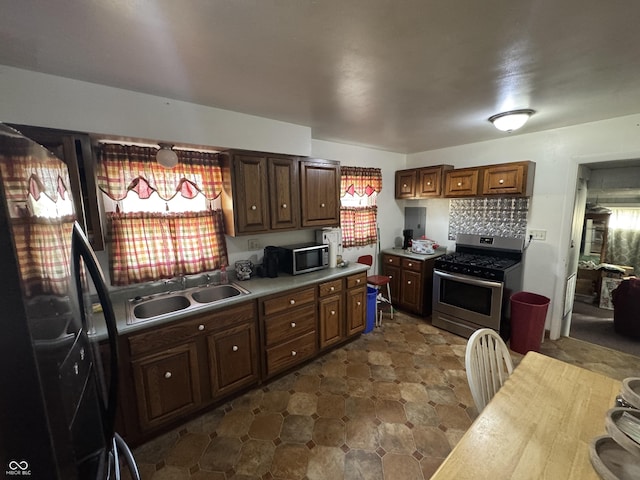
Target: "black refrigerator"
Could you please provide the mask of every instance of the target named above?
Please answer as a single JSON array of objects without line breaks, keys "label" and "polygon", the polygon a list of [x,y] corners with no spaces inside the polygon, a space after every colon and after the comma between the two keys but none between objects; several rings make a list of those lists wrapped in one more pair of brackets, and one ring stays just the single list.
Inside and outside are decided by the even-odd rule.
[{"label": "black refrigerator", "polygon": [[137,467],[129,448],[114,429],[117,402],[118,372],[117,330],[113,311],[100,267],[86,237],[76,218],[67,165],[46,149],[8,126],[0,124],[0,478],[28,477],[34,479],[120,479],[121,470],[128,469],[132,478],[139,478]]}]

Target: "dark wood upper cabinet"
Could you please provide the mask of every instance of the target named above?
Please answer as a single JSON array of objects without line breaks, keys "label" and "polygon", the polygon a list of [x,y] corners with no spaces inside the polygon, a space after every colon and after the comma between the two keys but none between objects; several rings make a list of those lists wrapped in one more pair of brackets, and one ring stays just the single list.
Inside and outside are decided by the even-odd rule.
[{"label": "dark wood upper cabinet", "polygon": [[339,210],[340,204],[339,196],[340,186],[340,163],[332,161],[309,159],[300,162],[300,178],[302,222],[302,227],[339,226],[340,220],[340,214]]},{"label": "dark wood upper cabinet", "polygon": [[269,154],[258,152],[231,151],[222,153],[220,158],[224,183],[222,205],[224,213],[226,234],[233,236],[257,233],[265,233],[275,230],[292,230],[299,227],[298,158],[284,155]]},{"label": "dark wood upper cabinet", "polygon": [[68,167],[72,193],[78,222],[86,233],[94,250],[104,250],[104,244],[95,170],[95,162],[89,135],[83,133],[21,125],[10,125],[28,137],[45,147],[66,163]]}]

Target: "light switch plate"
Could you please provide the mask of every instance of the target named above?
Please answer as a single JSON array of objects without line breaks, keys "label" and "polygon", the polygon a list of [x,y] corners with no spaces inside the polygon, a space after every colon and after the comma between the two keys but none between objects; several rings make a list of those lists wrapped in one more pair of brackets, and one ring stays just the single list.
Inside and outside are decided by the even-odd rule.
[{"label": "light switch plate", "polygon": [[248,250],[252,250],[251,251],[255,250],[259,250],[260,248],[259,240],[257,239],[249,239],[248,242]]}]

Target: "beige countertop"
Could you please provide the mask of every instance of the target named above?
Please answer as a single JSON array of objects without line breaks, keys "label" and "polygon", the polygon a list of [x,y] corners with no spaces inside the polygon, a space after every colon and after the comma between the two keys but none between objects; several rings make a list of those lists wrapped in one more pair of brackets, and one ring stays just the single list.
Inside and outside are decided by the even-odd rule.
[{"label": "beige countertop", "polygon": [[411,252],[410,250],[406,250],[399,248],[385,249],[380,253],[386,254],[395,255],[416,260],[420,260],[422,261],[427,260],[441,256],[447,253],[445,247],[440,247],[432,254],[422,254]]},{"label": "beige countertop", "polygon": [[[118,333],[121,335],[163,324],[178,319],[209,311],[213,311],[223,309],[232,305],[285,291],[315,284],[349,275],[366,271],[368,266],[356,263],[351,263],[345,267],[330,268],[314,272],[293,276],[281,272],[277,278],[268,278],[254,277],[246,281],[238,281],[230,274],[230,281],[251,292],[211,304],[203,304],[199,307],[177,312],[156,318],[138,322],[132,325],[126,323],[127,316],[128,300],[138,295],[143,296],[159,292],[149,291],[148,287],[135,288],[116,291],[110,293],[117,324]],[[106,328],[102,314],[96,312],[94,319],[95,335],[100,341],[107,338]],[[174,292],[179,295],[180,291]]]}]

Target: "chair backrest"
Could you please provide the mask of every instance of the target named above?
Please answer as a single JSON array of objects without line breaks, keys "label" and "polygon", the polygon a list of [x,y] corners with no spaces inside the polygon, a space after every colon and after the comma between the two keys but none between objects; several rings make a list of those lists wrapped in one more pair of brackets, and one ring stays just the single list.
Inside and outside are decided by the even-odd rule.
[{"label": "chair backrest", "polygon": [[373,256],[371,255],[363,255],[359,257],[358,256],[357,263],[358,263],[370,266],[371,267],[373,263]]},{"label": "chair backrest", "polygon": [[475,331],[470,337],[466,348],[465,363],[467,378],[474,401],[479,412],[483,410],[486,405],[501,387],[513,370],[513,363],[509,352],[503,340],[494,330],[485,328]]}]

